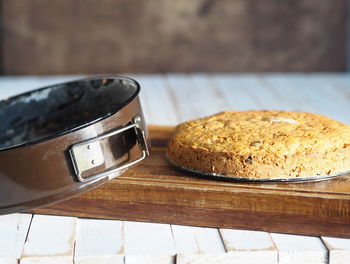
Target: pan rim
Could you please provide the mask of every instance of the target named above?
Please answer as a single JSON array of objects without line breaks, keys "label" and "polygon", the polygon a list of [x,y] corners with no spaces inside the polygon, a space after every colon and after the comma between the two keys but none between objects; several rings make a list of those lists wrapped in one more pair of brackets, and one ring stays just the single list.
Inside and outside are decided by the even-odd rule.
[{"label": "pan rim", "polygon": [[132,96],[131,96],[121,104],[117,106],[112,110],[92,120],[80,123],[78,125],[66,130],[48,135],[41,138],[18,144],[0,148],[0,152],[8,151],[10,150],[34,145],[50,140],[72,133],[89,126],[97,123],[117,113],[127,105],[133,101],[140,93],[140,84],[135,80],[131,78],[122,75],[112,74],[107,74],[103,75],[95,75],[83,78],[73,79],[73,80],[57,83],[35,89],[9,97],[4,100],[0,100],[0,103],[3,102],[15,100],[20,97],[28,95],[35,92],[39,92],[52,87],[76,82],[92,80],[96,80],[106,78],[123,79],[131,81],[136,85],[136,90]]}]

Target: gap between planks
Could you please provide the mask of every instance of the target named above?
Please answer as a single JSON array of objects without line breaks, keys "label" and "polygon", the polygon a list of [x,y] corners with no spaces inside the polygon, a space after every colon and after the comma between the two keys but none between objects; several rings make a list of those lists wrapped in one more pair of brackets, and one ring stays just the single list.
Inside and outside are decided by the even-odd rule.
[{"label": "gap between planks", "polygon": [[73,256],[75,239],[77,218],[73,217],[69,217],[45,215],[39,215],[35,214],[31,223],[29,231],[22,254],[20,264],[71,264],[73,261]]},{"label": "gap between planks", "polygon": [[31,214],[13,214],[7,215],[0,216],[0,264],[17,264],[21,256],[26,237],[27,236],[32,216]]}]

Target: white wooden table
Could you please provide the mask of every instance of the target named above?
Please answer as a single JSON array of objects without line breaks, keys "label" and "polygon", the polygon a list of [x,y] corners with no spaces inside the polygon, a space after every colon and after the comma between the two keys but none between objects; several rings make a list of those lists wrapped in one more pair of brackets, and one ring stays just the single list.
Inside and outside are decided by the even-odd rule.
[{"label": "white wooden table", "polygon": [[[104,220],[82,219],[71,217],[50,216],[23,214],[0,216],[0,263],[60,263],[125,263],[129,264],[156,263],[311,263],[350,263],[350,239],[345,239],[274,234],[263,232],[191,227],[174,225]],[[223,75],[219,74],[209,75],[200,74],[190,75],[176,74],[172,75],[133,75],[142,85],[141,97],[148,124],[173,125],[186,120],[212,114],[223,110],[272,109],[313,112],[327,115],[340,121],[350,124],[350,74],[278,74],[256,75]],[[0,77],[0,98],[50,84],[76,78],[79,76],[57,76],[55,77]]]}]

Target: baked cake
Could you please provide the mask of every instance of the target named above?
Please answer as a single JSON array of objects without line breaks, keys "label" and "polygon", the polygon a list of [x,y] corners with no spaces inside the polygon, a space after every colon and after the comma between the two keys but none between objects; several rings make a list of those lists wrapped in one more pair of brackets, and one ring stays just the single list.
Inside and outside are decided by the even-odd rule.
[{"label": "baked cake", "polygon": [[219,113],[215,115],[186,122],[177,126],[169,141],[167,157],[170,161],[179,166],[201,172],[212,173],[249,179],[279,179],[304,178],[334,174],[350,170],[350,126],[321,115],[307,113],[264,110],[266,111],[230,111]]}]

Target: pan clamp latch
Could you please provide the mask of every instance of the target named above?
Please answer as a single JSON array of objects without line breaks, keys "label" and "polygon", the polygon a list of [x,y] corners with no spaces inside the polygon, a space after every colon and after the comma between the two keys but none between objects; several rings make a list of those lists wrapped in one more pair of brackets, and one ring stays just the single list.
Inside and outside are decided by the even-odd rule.
[{"label": "pan clamp latch", "polygon": [[[142,124],[142,118],[138,115],[133,118],[133,122],[123,127],[87,140],[77,143],[71,146],[69,150],[70,155],[73,165],[75,173],[77,177],[80,182],[86,182],[91,181],[97,179],[106,177],[118,171],[123,170],[141,161],[146,158],[149,154],[149,150],[144,130]],[[119,166],[110,168],[92,175],[85,176],[87,172],[92,170],[104,164],[105,161],[100,141],[118,134],[128,131],[129,130],[134,130],[137,138],[137,143],[141,153],[140,157],[135,160],[133,160]]]}]

